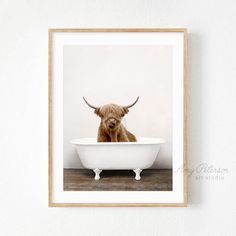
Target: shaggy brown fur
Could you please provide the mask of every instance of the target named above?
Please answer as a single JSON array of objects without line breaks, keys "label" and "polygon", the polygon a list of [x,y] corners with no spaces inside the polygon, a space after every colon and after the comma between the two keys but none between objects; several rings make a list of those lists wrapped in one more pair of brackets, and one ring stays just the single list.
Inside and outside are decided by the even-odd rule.
[{"label": "shaggy brown fur", "polygon": [[100,125],[99,125],[97,141],[100,142],[136,142],[137,140],[135,136],[127,130],[121,122],[123,116],[129,112],[129,108],[136,104],[137,100],[138,102],[138,97],[135,102],[132,105],[128,106],[120,106],[115,104],[111,104],[105,105],[101,107],[95,107],[91,105],[84,99],[85,101],[90,107],[94,109],[95,114],[97,114],[101,119]]}]

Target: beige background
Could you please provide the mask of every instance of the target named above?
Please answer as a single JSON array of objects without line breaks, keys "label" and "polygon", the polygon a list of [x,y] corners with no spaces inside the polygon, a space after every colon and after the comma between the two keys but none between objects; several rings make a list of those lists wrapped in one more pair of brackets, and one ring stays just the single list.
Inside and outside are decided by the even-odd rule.
[{"label": "beige background", "polygon": [[71,45],[63,47],[63,74],[64,92],[63,96],[64,102],[63,107],[64,117],[64,167],[69,168],[82,168],[81,164],[73,146],[70,144],[70,140],[75,138],[92,137],[96,137],[100,120],[84,102],[82,96],[86,97],[88,101],[96,106],[112,103],[127,105],[130,104],[140,95],[140,98],[138,102],[125,117],[123,122],[126,127],[138,137],[160,137],[166,139],[166,144],[163,144],[157,159],[152,168],[172,168],[172,46],[147,45],[89,46],[81,46]]},{"label": "beige background", "polygon": [[[209,236],[236,235],[236,191],[235,187],[236,171],[236,150],[235,145],[236,123],[236,70],[235,66],[236,44],[236,16],[235,12],[236,2],[232,0],[219,1],[193,0],[157,0],[101,0],[97,1],[89,0],[34,0],[30,1],[22,0],[0,0],[0,26],[1,30],[0,45],[1,82],[0,91],[1,122],[0,129],[0,235],[9,236],[111,236],[157,236]],[[47,192],[48,178],[48,142],[47,138],[48,124],[48,93],[47,68],[48,48],[47,29],[55,27],[81,28],[116,27],[126,28],[139,27],[188,27],[189,36],[189,168],[195,172],[189,177],[189,208],[83,208],[51,209],[47,207],[48,196]],[[196,169],[202,162],[215,167],[228,169],[228,173],[222,174],[223,180],[206,179],[207,176],[213,177],[217,174],[197,173]]]}]

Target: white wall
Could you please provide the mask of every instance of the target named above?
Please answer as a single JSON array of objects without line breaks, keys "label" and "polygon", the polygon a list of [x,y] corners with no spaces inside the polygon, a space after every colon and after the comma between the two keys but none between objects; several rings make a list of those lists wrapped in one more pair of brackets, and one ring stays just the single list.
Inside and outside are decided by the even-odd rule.
[{"label": "white wall", "polygon": [[[124,0],[76,1],[33,1],[0,0],[0,26],[1,32],[0,43],[0,76],[1,80],[0,93],[1,120],[0,125],[0,234],[5,236],[58,235],[195,235],[235,235],[236,207],[235,173],[236,163],[235,137],[236,129],[236,95],[236,68],[235,64],[236,46],[236,17],[235,12],[236,4],[234,0],[217,1],[161,0],[157,1],[145,0],[128,1]],[[52,27],[169,27],[180,26],[189,28],[189,165],[195,172],[189,178],[189,200],[190,204],[188,208],[109,208],[51,209],[47,208],[47,28]],[[223,180],[208,180],[207,176],[213,177],[215,173],[197,173],[204,178],[196,179],[196,167],[204,162],[217,168],[226,168],[229,172],[221,175]]]},{"label": "white wall", "polygon": [[82,46],[71,45],[63,47],[63,119],[63,128],[64,144],[63,148],[64,156],[64,168],[83,168],[74,147],[69,141],[76,138],[92,137],[96,138],[100,120],[98,116],[94,114],[94,110],[87,106],[81,96],[85,96],[88,101],[96,106],[100,106],[109,103],[114,103],[124,105],[132,104],[139,95],[140,98],[137,104],[133,107],[129,109],[129,113],[124,117],[123,122],[127,129],[138,137],[157,137],[166,139],[166,143],[162,145],[160,152],[157,159],[152,168],[172,168],[172,82],[173,78],[172,73],[172,46],[167,46],[148,45],[126,46]]}]

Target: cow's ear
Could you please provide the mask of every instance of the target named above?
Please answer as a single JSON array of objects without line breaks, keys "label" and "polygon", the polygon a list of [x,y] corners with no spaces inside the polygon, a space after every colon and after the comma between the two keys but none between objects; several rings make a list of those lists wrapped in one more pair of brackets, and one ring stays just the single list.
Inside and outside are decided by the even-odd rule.
[{"label": "cow's ear", "polygon": [[122,117],[125,116],[125,113],[126,115],[129,111],[129,109],[124,107],[122,107]]},{"label": "cow's ear", "polygon": [[102,114],[101,113],[100,108],[96,108],[94,111],[95,114],[102,118]]}]

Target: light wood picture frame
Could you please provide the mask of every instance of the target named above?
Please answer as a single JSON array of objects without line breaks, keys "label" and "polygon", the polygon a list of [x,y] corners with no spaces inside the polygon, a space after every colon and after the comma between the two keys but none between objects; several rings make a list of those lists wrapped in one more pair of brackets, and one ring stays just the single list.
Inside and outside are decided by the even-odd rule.
[{"label": "light wood picture frame", "polygon": [[[187,144],[188,136],[187,129],[188,113],[187,46],[187,29],[183,28],[84,28],[80,29],[48,29],[48,36],[48,203],[49,207],[187,207]],[[171,190],[155,191],[147,189],[142,190],[126,191],[114,189],[101,191],[96,187],[102,179],[97,181],[91,178],[91,186],[95,186],[94,190],[90,188],[83,190],[75,190],[73,184],[68,184],[70,190],[65,190],[65,166],[73,166],[74,162],[76,169],[82,163],[77,163],[75,148],[68,140],[72,138],[83,138],[94,133],[95,138],[97,130],[93,126],[98,118],[89,113],[90,109],[82,99],[82,96],[88,96],[90,100],[97,105],[102,105],[102,101],[109,103],[118,102],[131,102],[136,94],[140,96],[139,101],[146,105],[149,98],[157,99],[154,91],[152,97],[150,90],[161,84],[159,92],[161,98],[167,98],[169,103],[163,104],[159,102],[154,104],[162,109],[163,113],[152,121],[152,125],[158,124],[158,119],[164,122],[169,119],[168,124],[157,125],[160,132],[164,134],[169,132],[171,136],[167,136],[167,144],[157,165],[171,166]],[[144,71],[152,71],[147,76],[154,78],[149,81],[150,85],[143,86],[142,81],[137,78],[136,90],[130,89],[134,81],[126,82],[128,77],[123,81],[130,91],[130,97],[125,95],[115,95],[116,89],[107,96],[98,89],[105,83],[107,87],[111,86],[108,77],[112,75],[122,82],[122,76],[142,74],[142,66]],[[133,121],[133,130],[141,134],[149,134],[156,137],[156,133],[152,134],[151,127],[146,132],[144,127],[134,130],[138,125]],[[130,110],[129,116],[137,117],[144,108],[140,104]],[[67,124],[75,124],[78,117],[83,122],[80,129],[71,127],[66,130]],[[77,117],[68,121],[68,111]],[[146,116],[140,116],[147,127],[149,121],[144,120]],[[124,178],[132,178],[132,174],[125,173]],[[129,182],[135,186],[143,180],[138,181]],[[86,109],[86,115],[80,110],[80,106]],[[165,80],[168,76],[170,80],[166,85]],[[86,125],[92,126],[86,132]],[[140,87],[149,90],[142,92]],[[121,71],[121,75],[117,73],[118,67]],[[111,79],[112,87],[115,79]],[[155,57],[158,61],[155,67]],[[151,112],[157,112],[153,107]],[[165,125],[170,132],[165,131]],[[118,178],[117,171],[114,178]],[[100,175],[95,170],[96,176]],[[83,176],[88,176],[87,171]],[[165,92],[167,85],[169,90]],[[97,74],[98,78],[92,76]],[[143,83],[149,79],[145,78]],[[88,86],[93,84],[93,88]]]}]

